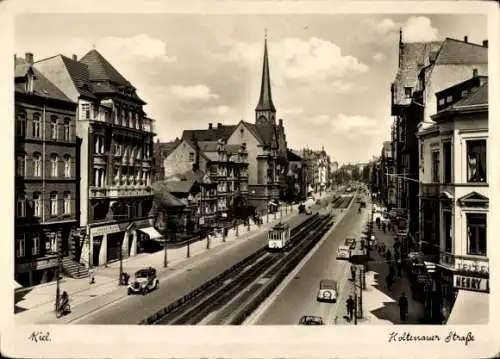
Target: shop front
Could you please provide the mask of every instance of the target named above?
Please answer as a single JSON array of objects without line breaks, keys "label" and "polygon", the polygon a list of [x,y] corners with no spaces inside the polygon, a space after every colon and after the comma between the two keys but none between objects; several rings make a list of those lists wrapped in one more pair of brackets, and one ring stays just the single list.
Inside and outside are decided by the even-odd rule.
[{"label": "shop front", "polygon": [[457,273],[453,275],[453,285],[456,295],[447,324],[488,324],[489,318],[489,278],[484,276],[480,276],[462,273]]}]

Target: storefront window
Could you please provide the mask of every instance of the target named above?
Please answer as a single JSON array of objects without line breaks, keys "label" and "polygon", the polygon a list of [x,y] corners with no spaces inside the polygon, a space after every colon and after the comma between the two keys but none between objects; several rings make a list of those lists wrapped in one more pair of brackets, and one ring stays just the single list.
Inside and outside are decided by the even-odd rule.
[{"label": "storefront window", "polygon": [[486,182],[486,140],[473,140],[467,141],[467,168],[468,166],[467,178],[468,182]]},{"label": "storefront window", "polygon": [[467,254],[472,255],[477,255],[486,256],[487,251],[486,242],[486,214],[467,214],[468,243],[467,250]]}]

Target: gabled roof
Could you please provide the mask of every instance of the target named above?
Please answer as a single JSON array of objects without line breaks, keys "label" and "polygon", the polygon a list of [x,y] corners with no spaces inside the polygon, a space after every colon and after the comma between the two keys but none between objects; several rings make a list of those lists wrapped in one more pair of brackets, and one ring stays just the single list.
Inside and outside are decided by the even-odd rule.
[{"label": "gabled roof", "polygon": [[157,142],[153,144],[154,152],[158,154],[161,157],[165,157],[169,155],[181,141],[180,139],[176,138],[175,140],[167,142]]},{"label": "gabled roof", "polygon": [[[178,141],[178,142],[171,150],[167,155],[167,157],[171,154],[184,142],[189,145],[192,149],[196,151],[196,146],[194,142],[193,144],[193,141],[186,139],[182,138],[184,139]],[[200,149],[199,153],[201,157],[202,157],[207,160],[210,160],[208,156]]]},{"label": "gabled roof", "polygon": [[234,125],[221,125],[211,128],[213,129],[191,130],[184,130],[182,135],[182,139],[187,139],[192,140],[193,138],[199,141],[217,141],[218,139],[222,139],[227,140],[238,126]]},{"label": "gabled roof", "polygon": [[74,60],[63,55],[59,55],[69,74],[74,84],[81,96],[87,97],[91,99],[96,99],[96,96],[92,92],[92,86],[89,80],[89,73],[87,65]]},{"label": "gabled roof", "polygon": [[130,82],[123,77],[96,49],[93,49],[83,56],[79,62],[84,64],[88,66],[89,76],[90,81],[105,81],[107,80],[119,85],[126,86],[132,86]]},{"label": "gabled roof", "polygon": [[[71,103],[75,103],[70,99],[54,84],[45,77],[41,72],[37,70],[35,66],[31,66],[25,62],[25,60],[20,58],[16,58],[16,69],[15,73],[16,77],[24,77],[31,69],[34,75],[33,94],[34,95],[54,99]],[[19,84],[19,82],[15,84],[15,93],[22,93],[26,94],[26,88],[24,82]]]},{"label": "gabled roof", "polygon": [[177,193],[190,193],[193,187],[196,182],[195,180],[184,180],[182,181],[170,181],[165,183],[166,189],[170,192],[174,194]]},{"label": "gabled roof", "polygon": [[167,190],[165,182],[160,181],[153,183],[152,187],[154,192],[155,201],[161,201],[164,206],[168,207],[185,207],[184,203],[172,194]]},{"label": "gabled roof", "polygon": [[488,64],[488,48],[480,45],[450,38],[446,38],[443,43],[440,49],[435,64]]},{"label": "gabled roof", "polygon": [[466,205],[473,206],[482,206],[486,205],[490,202],[489,201],[488,197],[485,196],[474,191],[458,199],[458,201],[459,205],[464,206],[468,206]]},{"label": "gabled roof", "polygon": [[289,150],[287,152],[288,161],[294,162],[298,162],[302,161],[302,157],[298,155],[295,151]]}]

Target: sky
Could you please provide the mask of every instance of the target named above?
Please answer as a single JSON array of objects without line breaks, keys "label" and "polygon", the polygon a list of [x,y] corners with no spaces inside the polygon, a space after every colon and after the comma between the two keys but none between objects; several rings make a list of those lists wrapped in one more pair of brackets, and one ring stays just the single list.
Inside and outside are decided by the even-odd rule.
[{"label": "sky", "polygon": [[390,85],[397,71],[399,28],[403,29],[403,42],[439,40],[448,37],[460,39],[467,35],[470,42],[480,43],[487,38],[486,19],[480,15],[405,14],[401,15],[333,14],[218,15],[178,14],[22,14],[15,19],[15,53],[23,58],[25,51],[34,53],[35,61],[58,54],[81,57],[93,48],[102,53],[114,67],[136,87],[138,95],[148,104],[143,109],[155,121],[155,131],[160,141],[168,141],[181,136],[183,129],[208,128],[208,123],[235,124],[241,120],[254,122],[260,87],[265,28],[268,35],[268,47],[273,100],[277,110],[277,118],[283,118],[289,148],[298,149],[306,147],[318,150],[323,147],[332,158],[341,164],[351,162],[366,162],[381,152],[382,142],[390,139]]}]

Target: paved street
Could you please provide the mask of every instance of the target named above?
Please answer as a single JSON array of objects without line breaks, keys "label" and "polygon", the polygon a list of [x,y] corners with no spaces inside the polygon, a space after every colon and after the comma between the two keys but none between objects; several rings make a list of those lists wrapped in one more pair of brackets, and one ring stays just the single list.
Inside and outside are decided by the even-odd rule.
[{"label": "paved street", "polygon": [[270,325],[290,325],[297,324],[301,316],[306,314],[321,316],[328,323],[333,323],[337,310],[337,304],[321,303],[315,301],[320,279],[332,279],[337,281],[340,289],[346,284],[349,266],[348,261],[336,260],[336,251],[339,245],[344,242],[346,236],[354,235],[359,238],[364,228],[364,223],[367,217],[366,209],[358,215],[358,205],[354,199],[349,209],[343,211],[344,216],[327,236],[316,252],[310,257],[302,268],[297,272],[292,280],[278,293],[272,295],[267,304],[263,304],[262,313],[256,313],[254,317],[248,320],[247,324]]},{"label": "paved street", "polygon": [[[125,287],[117,287],[117,280],[119,263],[114,263],[105,268],[97,268],[96,284],[88,285],[88,278],[80,279],[64,278],[60,287],[71,295],[72,313],[60,319],[56,319],[53,312],[53,307],[55,292],[55,283],[33,288],[17,305],[25,310],[16,315],[16,321],[23,323],[62,323],[135,324],[162,306],[188,292],[258,249],[265,245],[268,228],[279,221],[279,211],[275,219],[274,214],[269,216],[269,225],[264,215],[264,225],[249,232],[246,226],[239,227],[239,237],[236,237],[234,232],[230,232],[225,242],[220,238],[212,238],[210,251],[206,250],[206,240],[191,244],[191,258],[186,259],[186,247],[168,250],[169,265],[168,269],[163,269],[163,251],[152,254],[144,254],[124,260],[123,271],[131,273],[140,268],[151,265],[159,270],[160,289],[145,296],[127,297]],[[283,219],[295,226],[305,219],[305,215],[298,215],[295,205],[294,212],[287,215],[282,209]]]}]

